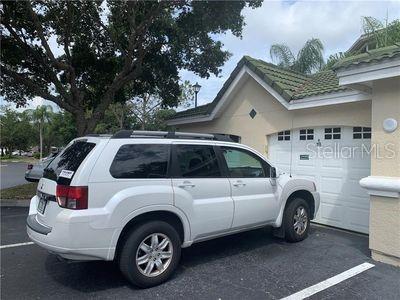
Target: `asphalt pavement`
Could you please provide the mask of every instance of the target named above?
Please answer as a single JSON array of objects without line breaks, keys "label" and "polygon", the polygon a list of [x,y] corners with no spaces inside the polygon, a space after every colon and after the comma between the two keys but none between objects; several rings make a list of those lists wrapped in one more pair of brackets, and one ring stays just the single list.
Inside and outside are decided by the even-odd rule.
[{"label": "asphalt pavement", "polygon": [[23,162],[4,162],[2,161],[0,165],[1,180],[0,189],[2,189],[20,185],[28,183],[25,179],[24,177],[26,169],[28,164]]},{"label": "asphalt pavement", "polygon": [[[141,290],[129,285],[122,276],[114,262],[70,262],[60,261],[53,255],[35,245],[30,245],[1,249],[1,299],[55,299],[90,298],[113,299],[118,298],[151,299],[279,299],[297,292],[365,262],[373,263],[374,267],[310,297],[314,299],[400,299],[400,269],[373,261],[369,258],[368,240],[366,236],[313,225],[309,238],[302,242],[291,244],[272,236],[269,228],[248,232],[197,244],[183,250],[180,267],[171,280],[162,285],[149,289]],[[1,212],[1,245],[27,242],[28,238],[25,231],[27,208],[3,208]]]}]

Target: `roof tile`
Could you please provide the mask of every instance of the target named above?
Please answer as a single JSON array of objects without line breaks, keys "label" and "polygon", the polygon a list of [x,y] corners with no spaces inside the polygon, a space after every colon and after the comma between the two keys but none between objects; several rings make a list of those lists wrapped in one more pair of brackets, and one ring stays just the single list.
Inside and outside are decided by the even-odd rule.
[{"label": "roof tile", "polygon": [[217,104],[244,64],[254,72],[269,85],[274,89],[288,102],[307,97],[346,90],[345,88],[339,86],[337,77],[333,71],[326,71],[311,75],[305,75],[291,70],[287,70],[267,62],[247,56],[244,56],[238,63],[236,67],[215,98],[211,103],[176,113],[171,119],[191,117],[197,115],[209,115]]},{"label": "roof tile", "polygon": [[374,62],[380,62],[380,61],[397,57],[400,57],[400,42],[394,45],[381,48],[374,49],[361,54],[350,56],[339,61],[333,66],[333,70],[345,69],[356,66],[362,64],[366,64]]}]

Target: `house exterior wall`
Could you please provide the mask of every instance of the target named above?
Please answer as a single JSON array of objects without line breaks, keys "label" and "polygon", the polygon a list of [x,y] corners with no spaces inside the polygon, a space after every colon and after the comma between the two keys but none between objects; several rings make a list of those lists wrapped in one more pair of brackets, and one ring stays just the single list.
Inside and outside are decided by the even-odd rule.
[{"label": "house exterior wall", "polygon": [[[383,129],[382,123],[385,119],[390,117],[396,119],[400,124],[400,77],[390,78],[373,82],[372,113],[372,143],[375,147],[371,155],[371,175],[390,177],[400,180],[400,128],[391,133],[386,133]],[[371,196],[370,217],[370,248],[372,253],[372,257],[376,260],[400,266],[400,198],[396,198],[379,196]],[[385,145],[390,147],[394,152],[385,151]]]},{"label": "house exterior wall", "polygon": [[[265,155],[267,154],[267,135],[292,128],[312,127],[333,125],[352,126],[370,126],[371,122],[371,101],[366,101],[304,109],[289,111],[252,78],[249,78],[234,96],[219,117],[211,121],[177,125],[176,129],[180,131],[216,133],[223,133],[239,135],[242,143],[254,148]],[[248,115],[253,108],[258,114],[253,119]]]}]

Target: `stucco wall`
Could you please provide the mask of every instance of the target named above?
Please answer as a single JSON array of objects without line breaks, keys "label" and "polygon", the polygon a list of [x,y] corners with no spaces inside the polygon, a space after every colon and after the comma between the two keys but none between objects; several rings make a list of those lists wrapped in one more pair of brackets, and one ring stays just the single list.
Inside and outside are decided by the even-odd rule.
[{"label": "stucco wall", "polygon": [[400,124],[400,77],[390,79],[375,81],[373,84],[373,94],[372,109],[373,113],[372,118],[372,144],[376,146],[373,148],[371,164],[371,174],[375,176],[383,176],[400,177],[400,127],[394,133],[386,133],[383,129],[383,121],[387,118],[395,118]]},{"label": "stucco wall", "polygon": [[[400,77],[376,81],[373,84],[372,111],[372,138],[371,142],[374,147],[371,156],[371,176],[378,176],[393,177],[400,180],[400,127],[392,133],[386,133],[383,129],[383,121],[387,118],[395,118],[400,124]],[[396,198],[376,196],[371,196],[370,217],[370,247],[373,259],[400,266],[400,198]]]},{"label": "stucco wall", "polygon": [[[188,124],[177,125],[176,128],[181,131],[198,132],[221,133],[235,134],[241,136],[241,142],[252,147],[265,154],[266,152],[267,140],[266,135],[287,129],[314,126],[338,125],[349,126],[370,126],[371,122],[371,101],[364,101],[338,105],[334,105],[308,109],[295,110],[289,111],[282,105],[252,78],[249,78],[232,98],[221,115],[212,121]],[[258,114],[253,120],[249,115],[250,111],[254,108]]]}]

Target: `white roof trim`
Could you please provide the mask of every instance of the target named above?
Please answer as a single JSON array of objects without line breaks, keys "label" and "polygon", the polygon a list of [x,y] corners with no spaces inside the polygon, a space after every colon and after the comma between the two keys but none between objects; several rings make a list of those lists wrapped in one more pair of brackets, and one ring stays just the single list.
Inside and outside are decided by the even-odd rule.
[{"label": "white roof trim", "polygon": [[289,110],[292,110],[308,108],[321,106],[325,106],[339,104],[355,102],[367,100],[371,100],[371,94],[362,93],[357,91],[344,91],[342,92],[332,93],[324,95],[318,96],[309,97],[297,100],[292,101],[289,106]]},{"label": "white roof trim", "polygon": [[371,96],[372,95],[357,91],[347,91],[309,97],[288,102],[274,89],[263,80],[259,76],[246,66],[244,65],[223,95],[219,102],[210,115],[200,115],[183,118],[173,119],[167,121],[167,125],[175,125],[211,121],[223,111],[222,109],[231,98],[230,96],[236,92],[249,76],[253,78],[257,82],[269,93],[284,106],[287,110],[294,110],[308,108],[338,104],[354,102],[366,100],[371,100]]},{"label": "white roof trim", "polygon": [[348,69],[340,70],[340,69],[336,72],[339,79],[339,85],[343,86],[348,85],[376,80],[393,77],[400,76],[400,58],[395,60],[380,62],[376,62],[372,64],[362,64],[353,66]]}]

